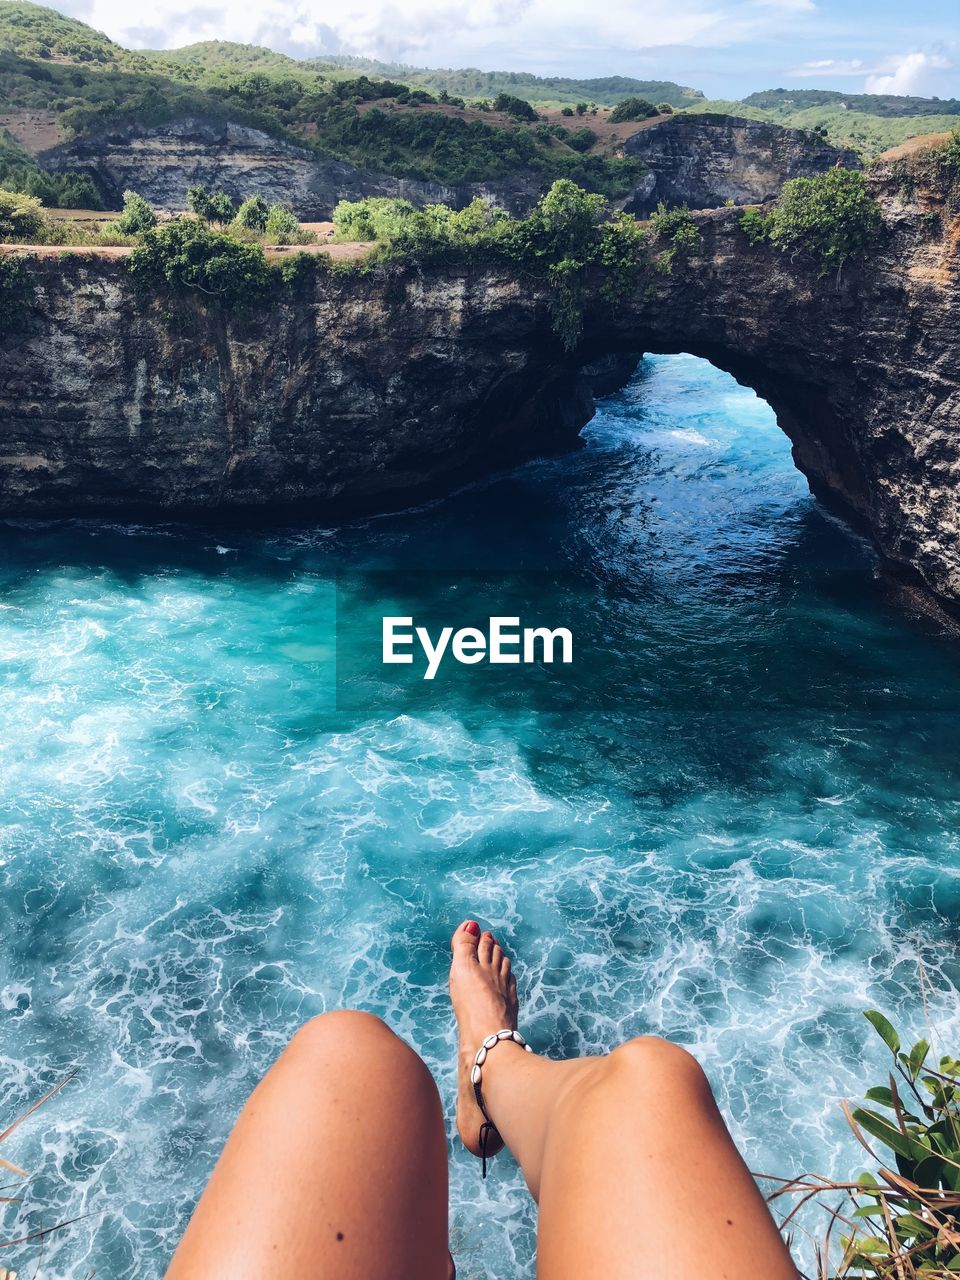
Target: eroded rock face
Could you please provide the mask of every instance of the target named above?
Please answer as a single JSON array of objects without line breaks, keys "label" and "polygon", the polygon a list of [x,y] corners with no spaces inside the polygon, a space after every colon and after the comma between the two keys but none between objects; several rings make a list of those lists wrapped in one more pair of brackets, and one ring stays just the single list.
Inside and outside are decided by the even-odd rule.
[{"label": "eroded rock face", "polygon": [[312,293],[242,322],[196,303],[136,302],[120,260],[43,258],[34,261],[35,307],[25,333],[6,337],[0,349],[0,510],[3,514],[208,512],[272,509],[327,521],[347,512],[396,506],[518,459],[570,446],[593,411],[592,386],[621,378],[638,351],[690,352],[710,359],[768,398],[814,491],[872,537],[887,564],[960,609],[960,296],[957,289],[957,231],[938,195],[918,187],[907,201],[883,175],[875,181],[888,229],[867,260],[824,276],[814,263],[748,244],[735,209],[698,214],[703,249],[668,275],[656,271],[657,244],[650,245],[651,266],[613,309],[588,289],[583,343],[567,354],[552,330],[548,289],[489,270],[321,277]]},{"label": "eroded rock face", "polygon": [[670,206],[685,204],[694,209],[720,207],[730,200],[735,204],[761,203],[774,198],[785,180],[819,174],[839,163],[846,168],[860,168],[856,153],[834,147],[811,134],[765,122],[713,114],[675,114],[650,123],[623,142],[624,153],[640,158],[650,170],[625,207],[641,218],[650,215],[661,201]]},{"label": "eroded rock face", "polygon": [[[129,123],[40,152],[38,162],[54,172],[89,172],[110,206],[120,208],[124,191],[134,189],[158,209],[184,209],[187,188],[197,182],[210,190],[223,190],[237,200],[259,193],[269,202],[287,204],[304,220],[328,219],[339,199],[357,200],[365,196],[401,196],[419,206],[438,202],[461,208],[478,195],[518,215],[526,214],[542,193],[543,182],[523,173],[496,183],[448,185],[369,172],[284,141],[249,126],[191,117],[149,128]],[[625,203],[626,209],[645,217],[660,201],[700,208],[773,199],[785,179],[823,172],[839,161],[852,168],[859,164],[854,152],[840,151],[800,131],[724,116],[679,114],[652,122],[624,142],[624,151],[641,159],[648,168]]]},{"label": "eroded rock face", "polygon": [[461,208],[478,194],[515,213],[525,213],[540,195],[540,184],[520,175],[513,182],[452,186],[372,173],[284,141],[249,126],[190,117],[151,128],[124,125],[44,151],[37,156],[40,165],[54,172],[88,172],[94,179],[110,207],[121,207],[124,190],[134,189],[158,209],[184,210],[188,186],[199,183],[209,190],[223,190],[238,200],[260,193],[269,203],[282,203],[294,209],[303,220],[327,219],[340,199],[356,200],[366,196],[404,197],[419,205],[438,202]]}]

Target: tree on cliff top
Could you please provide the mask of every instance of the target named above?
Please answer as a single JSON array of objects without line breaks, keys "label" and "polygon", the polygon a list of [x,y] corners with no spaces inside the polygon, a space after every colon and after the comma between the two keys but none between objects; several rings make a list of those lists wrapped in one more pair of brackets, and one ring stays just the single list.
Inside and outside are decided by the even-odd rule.
[{"label": "tree on cliff top", "polygon": [[528,101],[502,91],[494,98],[493,109],[508,115],[517,120],[533,122],[538,120],[538,113]]},{"label": "tree on cliff top", "polygon": [[116,225],[119,232],[123,235],[136,235],[147,231],[156,225],[157,217],[153,209],[143,197],[132,191],[125,191],[123,211]]},{"label": "tree on cliff top", "polygon": [[266,295],[274,281],[262,249],[258,244],[249,244],[215,232],[200,222],[183,219],[147,231],[140,246],[130,255],[127,266],[135,286],[141,293],[166,289],[181,293],[195,291],[206,298],[215,300],[232,309],[239,309],[254,304]]},{"label": "tree on cliff top", "polygon": [[638,121],[656,116],[658,112],[657,108],[647,100],[634,97],[620,102],[611,113],[609,119],[610,123],[620,123]]},{"label": "tree on cliff top", "polygon": [[766,239],[783,251],[791,254],[806,253],[820,260],[825,270],[832,268],[840,269],[848,259],[865,251],[882,226],[882,214],[862,171],[836,168],[815,177],[794,179],[785,183],[775,207],[766,215],[755,209],[746,210],[741,219],[741,225],[753,244]]},{"label": "tree on cliff top", "polygon": [[645,259],[646,231],[631,214],[612,213],[604,196],[584,190],[568,179],[556,181],[527,218],[514,218],[478,197],[459,212],[438,204],[417,211],[409,202],[383,198],[340,203],[333,213],[339,239],[379,239],[381,248],[367,259],[368,266],[396,259],[411,266],[472,262],[504,265],[528,278],[539,278],[548,285],[555,332],[568,350],[578,343],[583,329],[583,283],[588,273],[595,275],[599,300],[608,305],[633,284]]},{"label": "tree on cliff top", "polygon": [[291,210],[281,204],[274,204],[269,210],[264,229],[268,241],[274,244],[286,244],[296,242],[300,228],[299,220]]},{"label": "tree on cliff top", "polygon": [[209,194],[202,185],[197,184],[187,189],[187,206],[201,222],[225,225],[233,220],[236,212],[233,200],[224,192]]},{"label": "tree on cliff top", "polygon": [[252,231],[256,233],[263,233],[266,227],[270,209],[265,199],[259,195],[253,195],[244,200],[241,204],[234,219],[234,224],[242,229]]},{"label": "tree on cliff top", "polygon": [[6,190],[0,190],[0,240],[7,241],[36,239],[42,232],[44,224],[41,203],[37,198]]}]

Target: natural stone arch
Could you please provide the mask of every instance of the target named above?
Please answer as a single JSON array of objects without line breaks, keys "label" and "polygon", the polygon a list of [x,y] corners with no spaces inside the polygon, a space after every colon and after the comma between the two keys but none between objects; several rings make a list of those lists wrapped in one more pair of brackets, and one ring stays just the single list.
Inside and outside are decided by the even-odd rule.
[{"label": "natural stone arch", "polygon": [[772,247],[751,247],[732,208],[697,214],[702,248],[667,276],[651,268],[613,307],[586,289],[583,341],[567,353],[552,329],[549,289],[499,270],[473,269],[320,277],[314,292],[248,320],[225,319],[188,303],[172,328],[159,302],[146,306],[132,295],[121,261],[34,259],[35,310],[29,327],[0,348],[0,511],[11,513],[277,512],[326,519],[347,511],[382,509],[446,490],[481,470],[570,445],[592,412],[592,389],[583,369],[612,353],[687,351],[708,359],[757,391],[773,408],[815,493],[843,512],[873,539],[887,566],[955,608],[960,602],[960,312],[956,300],[956,250],[948,213],[934,226],[935,192],[903,199],[893,176],[873,179],[888,229],[867,260],[825,277],[812,260],[791,260]]}]

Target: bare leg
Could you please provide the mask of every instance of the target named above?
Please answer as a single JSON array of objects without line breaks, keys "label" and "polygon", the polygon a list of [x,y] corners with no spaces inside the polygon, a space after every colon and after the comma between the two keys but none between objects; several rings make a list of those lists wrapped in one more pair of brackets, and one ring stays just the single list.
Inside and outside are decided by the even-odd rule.
[{"label": "bare leg", "polygon": [[[654,1037],[630,1041],[607,1056],[559,1062],[528,1054],[508,1041],[490,1051],[483,1068],[483,1096],[490,1116],[519,1163],[532,1194],[539,1202],[538,1275],[543,1280],[577,1280],[600,1274],[608,1280],[791,1280],[798,1276],[762,1198],[726,1128],[700,1066],[686,1051]],[[468,921],[454,933],[451,992],[461,1032],[457,1126],[467,1146],[476,1153],[481,1119],[468,1078],[473,1055],[484,1037],[503,1027],[516,1027],[516,989],[509,962],[492,937]]]},{"label": "bare leg", "polygon": [[303,1027],[254,1091],[238,1119],[167,1272],[167,1280],[258,1280],[262,1276],[281,1276],[286,1280],[445,1280],[448,1275],[446,1146],[440,1101],[431,1075],[419,1057],[378,1019],[364,1013],[338,1012],[320,1016]]}]

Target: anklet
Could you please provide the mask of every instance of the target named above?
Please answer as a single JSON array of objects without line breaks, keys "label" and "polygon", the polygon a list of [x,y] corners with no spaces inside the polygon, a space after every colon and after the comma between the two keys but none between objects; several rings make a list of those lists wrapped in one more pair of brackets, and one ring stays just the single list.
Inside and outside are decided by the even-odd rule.
[{"label": "anklet", "polygon": [[512,1041],[531,1054],[533,1050],[518,1031],[506,1028],[485,1038],[475,1056],[475,1060],[470,1077],[474,1090],[476,1102],[484,1118],[484,1123],[481,1127],[479,1136],[480,1154],[482,1162],[482,1176],[485,1180],[487,1174],[487,1147],[489,1135],[498,1131],[488,1115],[482,1094],[482,1069],[489,1052],[501,1042]]}]

